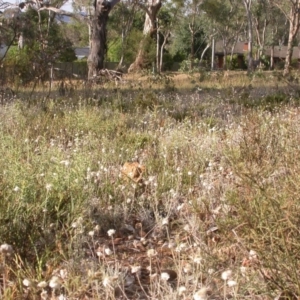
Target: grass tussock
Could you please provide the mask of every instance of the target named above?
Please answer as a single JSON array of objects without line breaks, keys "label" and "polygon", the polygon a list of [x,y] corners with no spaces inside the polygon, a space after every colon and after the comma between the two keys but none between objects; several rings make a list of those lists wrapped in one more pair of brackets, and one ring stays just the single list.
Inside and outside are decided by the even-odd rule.
[{"label": "grass tussock", "polygon": [[[299,183],[300,165],[299,161],[300,117],[296,94],[278,93],[265,93],[253,86],[231,87],[227,85],[221,91],[197,87],[188,94],[174,88],[167,90],[130,91],[119,88],[109,94],[95,93],[90,97],[58,97],[28,102],[18,98],[1,108],[0,115],[0,255],[1,271],[0,294],[3,299],[243,299],[296,299],[300,296],[299,239],[300,214]],[[130,172],[125,177],[121,167],[127,162],[139,162],[138,181]]]}]

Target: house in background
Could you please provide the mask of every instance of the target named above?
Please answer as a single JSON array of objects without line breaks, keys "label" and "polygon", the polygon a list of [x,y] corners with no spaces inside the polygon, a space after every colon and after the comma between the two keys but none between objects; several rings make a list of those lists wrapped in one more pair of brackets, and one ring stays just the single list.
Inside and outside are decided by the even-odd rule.
[{"label": "house in background", "polygon": [[[232,50],[232,47],[233,46],[227,47],[227,55],[231,55],[231,50],[232,54],[237,56],[238,68],[242,69],[245,65],[248,48],[248,42],[237,42]],[[275,66],[285,61],[287,50],[287,46],[276,46],[272,47],[265,47],[263,55],[270,58],[273,56],[273,61]],[[215,47],[215,55],[217,59],[216,62],[216,68],[223,69],[224,65],[224,50],[222,41],[217,41]],[[298,47],[293,47],[293,52],[292,59],[294,62],[297,61],[300,68],[300,47],[296,46]],[[273,55],[272,54],[273,51]]]},{"label": "house in background", "polygon": [[78,47],[73,50],[75,50],[75,54],[77,58],[77,59],[81,59],[88,58],[90,49],[89,47]]},{"label": "house in background", "polygon": [[[232,54],[237,56],[238,66],[241,70],[245,65],[245,54],[247,53],[248,49],[248,43],[246,42],[237,42],[232,50],[232,46],[228,47],[227,48],[227,55],[231,55],[232,52]],[[217,41],[215,45],[215,55],[217,58],[216,63],[216,67],[219,69],[223,69],[224,65],[224,51],[223,42],[221,41]]]}]

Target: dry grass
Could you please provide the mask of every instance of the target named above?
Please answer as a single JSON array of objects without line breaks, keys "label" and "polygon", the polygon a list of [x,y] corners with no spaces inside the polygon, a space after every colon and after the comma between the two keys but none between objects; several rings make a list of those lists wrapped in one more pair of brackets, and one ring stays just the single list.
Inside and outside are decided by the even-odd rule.
[{"label": "dry grass", "polygon": [[[248,83],[243,87],[241,76],[236,79],[243,88],[238,90],[233,84],[235,76],[230,74],[231,82],[221,83],[216,92],[210,79],[198,82],[196,89],[192,78],[180,75],[160,83],[148,81],[143,88],[128,88],[94,89],[86,99],[83,94],[54,97],[55,91],[46,99],[37,94],[29,101],[18,99],[2,107],[0,113],[0,188],[1,298],[6,299],[247,299],[296,299],[300,296],[299,251],[299,144],[300,134],[297,88],[281,82],[254,85],[247,90]],[[123,176],[125,162],[140,162],[126,165],[139,166],[138,180],[131,180],[135,176]],[[176,84],[178,79],[195,87],[186,93],[184,83]],[[160,85],[157,91],[151,90],[148,85]],[[165,83],[168,90],[162,90]]]}]

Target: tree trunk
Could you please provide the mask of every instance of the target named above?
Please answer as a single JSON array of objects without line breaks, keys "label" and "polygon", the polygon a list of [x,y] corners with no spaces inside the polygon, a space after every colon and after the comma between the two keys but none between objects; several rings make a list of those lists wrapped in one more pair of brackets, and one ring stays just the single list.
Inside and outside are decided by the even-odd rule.
[{"label": "tree trunk", "polygon": [[195,36],[194,31],[191,30],[191,46],[190,61],[190,71],[192,71],[194,67],[194,60],[195,52],[194,54],[195,42]]},{"label": "tree trunk", "polygon": [[291,61],[293,53],[293,42],[294,38],[292,33],[290,30],[289,35],[287,48],[287,52],[286,54],[284,70],[283,75],[288,75],[290,71]]},{"label": "tree trunk", "polygon": [[296,36],[298,32],[299,28],[299,12],[297,11],[295,12],[291,7],[289,22],[289,35],[288,40],[287,51],[285,60],[285,64],[283,74],[284,76],[288,75],[290,71],[291,61],[293,53],[293,43]]},{"label": "tree trunk", "polygon": [[223,53],[224,55],[223,68],[225,71],[227,68],[227,41],[225,37],[223,35]]},{"label": "tree trunk", "polygon": [[99,71],[104,68],[104,60],[107,48],[107,28],[108,17],[111,10],[120,0],[114,0],[109,2],[105,0],[96,0],[94,3],[95,10],[94,15],[92,21],[92,25],[91,46],[90,53],[88,59],[88,79],[91,79],[98,74]]},{"label": "tree trunk", "polygon": [[143,33],[144,37],[140,43],[140,45],[138,53],[135,60],[130,66],[128,72],[132,72],[141,70],[145,65],[145,60],[144,62],[145,54],[144,43],[147,36],[149,36],[154,39],[156,38],[156,34],[157,26],[156,21],[158,12],[162,5],[161,0],[149,0],[147,6],[148,7],[143,6],[140,2],[139,4],[146,12],[146,16],[145,20]]},{"label": "tree trunk", "polygon": [[252,24],[252,20],[251,5],[252,0],[244,0],[244,4],[247,15],[248,29],[248,72],[251,72],[253,69],[253,49],[252,45],[253,41]]},{"label": "tree trunk", "polygon": [[160,74],[162,72],[163,60],[163,55],[164,49],[166,45],[168,39],[170,35],[170,31],[166,32],[168,33],[165,33],[164,37],[163,42],[160,49],[160,57],[159,70]]},{"label": "tree trunk", "polygon": [[273,70],[274,68],[274,45],[272,45],[271,48],[270,64],[270,70]]}]

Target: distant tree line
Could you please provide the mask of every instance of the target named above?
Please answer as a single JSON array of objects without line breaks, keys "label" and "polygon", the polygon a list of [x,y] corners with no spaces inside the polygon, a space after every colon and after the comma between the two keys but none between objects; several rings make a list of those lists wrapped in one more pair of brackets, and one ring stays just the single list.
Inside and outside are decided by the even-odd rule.
[{"label": "distant tree line", "polygon": [[[74,47],[89,46],[91,50],[87,62],[89,69],[89,78],[93,78],[104,65],[105,60],[119,62],[118,69],[122,69],[124,63],[131,64],[129,71],[133,72],[146,68],[154,68],[157,72],[161,72],[174,62],[186,62],[191,70],[197,65],[210,66],[213,42],[222,41],[224,56],[233,59],[231,50],[237,42],[242,41],[248,44],[246,61],[249,72],[254,69],[254,61],[265,58],[265,49],[283,45],[287,46],[284,69],[284,75],[290,72],[293,47],[300,43],[299,28],[300,0],[150,0],[139,1],[101,0],[73,0],[73,12],[62,11],[63,0],[48,1],[32,0],[23,2],[18,6],[11,6],[0,0],[0,45],[7,45],[7,51],[1,54],[0,64],[15,64],[20,74],[28,72],[28,64],[42,76],[46,66],[56,61],[72,61],[76,59]],[[62,15],[70,18],[69,22],[62,21]],[[270,68],[274,67],[271,61]]]}]

